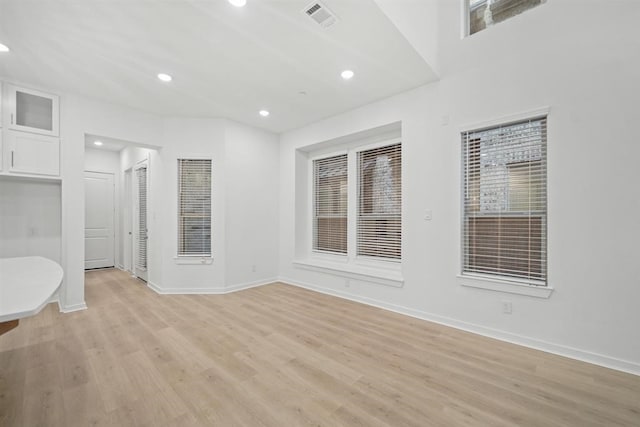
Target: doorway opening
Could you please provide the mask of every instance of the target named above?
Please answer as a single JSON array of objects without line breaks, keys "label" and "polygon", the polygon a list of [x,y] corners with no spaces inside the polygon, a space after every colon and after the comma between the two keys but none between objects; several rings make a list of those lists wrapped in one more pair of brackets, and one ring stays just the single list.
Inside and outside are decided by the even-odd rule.
[{"label": "doorway opening", "polygon": [[85,134],[85,270],[91,269],[115,267],[128,272],[133,276],[147,282],[152,274],[149,254],[148,250],[153,237],[153,228],[150,220],[151,204],[150,189],[152,185],[152,166],[158,155],[158,148],[103,136]]}]

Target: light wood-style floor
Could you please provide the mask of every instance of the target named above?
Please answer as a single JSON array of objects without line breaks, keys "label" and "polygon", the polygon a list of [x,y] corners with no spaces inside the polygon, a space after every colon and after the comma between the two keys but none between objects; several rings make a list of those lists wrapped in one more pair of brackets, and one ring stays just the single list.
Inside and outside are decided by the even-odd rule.
[{"label": "light wood-style floor", "polygon": [[90,425],[139,426],[395,426],[640,426],[640,377],[634,376],[504,343],[348,301],[277,283],[224,296],[160,296],[146,288],[144,284],[117,270],[92,271],[86,274],[88,310],[64,315],[52,304],[37,316],[23,320],[18,328],[0,337],[0,426],[86,426]]}]

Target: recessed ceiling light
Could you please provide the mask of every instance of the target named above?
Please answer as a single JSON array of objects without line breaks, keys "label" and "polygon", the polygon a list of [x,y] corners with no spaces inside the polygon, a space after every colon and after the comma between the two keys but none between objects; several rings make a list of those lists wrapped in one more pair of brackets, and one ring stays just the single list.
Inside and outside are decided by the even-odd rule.
[{"label": "recessed ceiling light", "polygon": [[270,112],[266,110],[260,110],[259,113],[262,117],[266,117],[269,116]]},{"label": "recessed ceiling light", "polygon": [[246,5],[246,0],[228,0],[230,4],[231,4],[236,7],[242,7]]},{"label": "recessed ceiling light", "polygon": [[5,45],[0,43],[0,52],[8,52],[11,50]]},{"label": "recessed ceiling light", "polygon": [[159,79],[164,82],[170,82],[172,79],[173,78],[169,75],[164,73],[160,73],[157,75],[158,79]]},{"label": "recessed ceiling light", "polygon": [[351,70],[344,70],[343,72],[342,70],[341,76],[344,80],[348,80],[354,77],[354,72]]},{"label": "recessed ceiling light", "polygon": [[102,146],[103,144],[104,143],[100,141],[96,141],[95,140],[94,145],[98,146]]}]

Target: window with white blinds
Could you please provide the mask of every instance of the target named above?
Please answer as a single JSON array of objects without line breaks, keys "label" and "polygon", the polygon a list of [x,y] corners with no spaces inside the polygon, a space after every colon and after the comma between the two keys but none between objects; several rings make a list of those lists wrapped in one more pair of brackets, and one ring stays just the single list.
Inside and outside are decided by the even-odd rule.
[{"label": "window with white blinds", "polygon": [[178,256],[211,256],[211,183],[212,161],[208,159],[178,159]]},{"label": "window with white blinds", "polygon": [[509,279],[524,280],[532,284],[546,286],[547,278],[547,123],[546,116],[490,128],[462,133],[463,157],[463,192],[464,196],[462,273],[484,274]]},{"label": "window with white blinds", "polygon": [[346,150],[345,154],[334,155],[313,160],[312,165],[312,251],[347,256],[347,260],[353,260],[357,258],[373,260],[396,261],[401,260],[401,207],[402,203],[401,160],[401,143],[389,141],[388,145],[377,144],[370,149],[365,146],[356,146]]},{"label": "window with white blinds", "polygon": [[314,198],[313,205],[313,251],[328,252],[343,254],[347,254],[347,195],[348,191],[347,154],[325,158],[313,161]]},{"label": "window with white blinds", "polygon": [[358,152],[358,206],[357,229],[357,255],[397,260],[401,258],[401,206],[402,202],[401,169],[401,143]]}]

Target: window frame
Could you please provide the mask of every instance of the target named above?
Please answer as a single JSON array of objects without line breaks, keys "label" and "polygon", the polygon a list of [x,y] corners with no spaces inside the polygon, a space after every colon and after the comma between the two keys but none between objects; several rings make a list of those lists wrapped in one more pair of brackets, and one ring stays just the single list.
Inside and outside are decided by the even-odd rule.
[{"label": "window frame", "polygon": [[[311,224],[310,231],[311,235],[309,241],[311,245],[311,252],[318,255],[341,256],[339,257],[347,256],[349,252],[349,214],[350,202],[349,204],[350,174],[349,157],[348,150],[341,150],[341,151],[315,156],[309,159],[310,185],[310,197],[311,201],[310,208]],[[316,199],[315,176],[315,162],[318,161],[344,155],[347,155],[347,228],[346,232],[347,236],[347,249],[345,253],[342,253],[335,251],[322,250],[314,248],[314,243],[316,240],[314,222],[316,217],[315,214]]]},{"label": "window frame", "polygon": [[[540,0],[540,4],[535,5],[502,21],[493,24],[489,27],[487,27],[472,34],[471,31],[471,22],[470,15],[472,10],[469,0],[459,0],[462,2],[461,13],[462,14],[461,21],[461,38],[463,39],[486,30],[496,25],[513,18],[539,6],[544,5],[548,0]],[[488,0],[480,0],[477,5],[474,9],[482,6]]]},{"label": "window frame", "polygon": [[[176,255],[174,258],[177,264],[210,264],[213,260],[213,232],[214,228],[213,213],[213,202],[214,190],[213,186],[214,164],[213,158],[209,156],[189,155],[176,156],[176,233]],[[184,160],[204,160],[209,161],[210,165],[209,187],[210,209],[209,219],[210,227],[210,237],[209,248],[210,250],[208,254],[180,254],[180,195],[181,188],[180,175],[180,162]]]},{"label": "window frame", "polygon": [[[543,286],[540,281],[524,279],[496,274],[490,274],[470,272],[464,272],[465,244],[464,240],[465,220],[465,178],[464,173],[465,169],[466,155],[463,151],[462,137],[465,133],[504,126],[538,118],[546,117],[547,133],[547,142],[549,138],[549,126],[551,119],[549,106],[537,109],[501,117],[490,120],[468,124],[460,126],[456,141],[460,150],[460,183],[459,187],[460,203],[459,244],[458,271],[457,276],[459,284],[463,286],[471,287],[543,298],[549,298],[554,289],[550,280],[549,269],[549,254],[547,248],[546,255],[546,279]],[[549,247],[549,193],[547,189],[546,208],[546,246]],[[547,143],[545,180],[548,189],[549,177],[549,151]]]},{"label": "window frame", "polygon": [[[307,236],[306,259],[300,259],[293,262],[296,266],[311,270],[329,272],[353,279],[363,280],[396,287],[401,287],[404,282],[401,274],[402,256],[397,259],[357,255],[357,217],[359,205],[359,176],[358,157],[361,152],[402,143],[401,136],[386,137],[372,141],[362,140],[346,144],[337,149],[321,150],[309,153],[307,160],[308,181],[307,186]],[[313,250],[314,232],[313,226],[315,185],[314,178],[314,161],[347,154],[347,254],[322,251]],[[400,191],[401,209],[401,248],[404,238],[404,226],[402,204],[403,186],[401,181]],[[401,171],[401,179],[405,173]]]},{"label": "window frame", "polygon": [[[402,261],[402,198],[403,194],[402,177],[402,143],[399,138],[396,142],[387,141],[387,143],[381,145],[377,144],[359,148],[355,150],[356,176],[356,204],[355,229],[354,234],[356,234],[354,243],[355,258],[361,262],[376,262],[399,263]],[[362,216],[360,211],[361,195],[362,189],[360,185],[361,179],[360,160],[360,156],[363,152],[392,146],[400,144],[400,158],[401,168],[400,183],[400,227],[401,231],[400,240],[400,258],[383,257],[379,257],[368,255],[358,255],[360,241],[358,240],[359,226]]]}]

